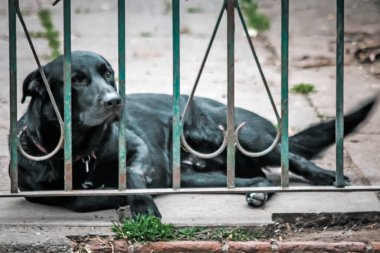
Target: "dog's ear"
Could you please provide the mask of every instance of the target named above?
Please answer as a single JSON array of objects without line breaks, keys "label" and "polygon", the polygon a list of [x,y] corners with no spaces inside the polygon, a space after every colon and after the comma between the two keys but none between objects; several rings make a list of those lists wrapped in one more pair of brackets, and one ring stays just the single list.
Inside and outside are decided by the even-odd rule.
[{"label": "dog's ear", "polygon": [[36,97],[36,96],[43,97],[47,95],[46,89],[43,82],[39,69],[37,69],[28,75],[25,79],[23,83],[23,96],[21,102],[24,103],[27,96]]}]

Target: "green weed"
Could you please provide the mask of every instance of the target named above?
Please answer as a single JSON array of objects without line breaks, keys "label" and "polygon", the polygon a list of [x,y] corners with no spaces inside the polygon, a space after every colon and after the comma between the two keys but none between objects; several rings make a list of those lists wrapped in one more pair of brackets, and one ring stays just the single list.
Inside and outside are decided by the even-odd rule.
[{"label": "green weed", "polygon": [[176,240],[209,240],[224,241],[228,240],[233,241],[243,241],[254,240],[260,237],[259,233],[243,228],[235,227],[230,228],[220,227],[215,228],[197,227],[187,227],[183,228],[177,229],[176,234]]},{"label": "green weed", "polygon": [[152,36],[153,35],[149,32],[141,32],[140,35],[140,37],[146,37],[147,38]]},{"label": "green weed", "polygon": [[167,241],[175,238],[175,229],[173,225],[169,224],[162,223],[160,219],[151,214],[147,215],[141,214],[134,219],[126,219],[121,225],[113,224],[112,231],[115,232],[118,238],[126,239],[133,242],[163,241]]},{"label": "green weed", "polygon": [[164,7],[163,14],[166,15],[170,13],[172,8],[172,6],[170,2],[165,2]]},{"label": "green weed", "polygon": [[186,227],[177,229],[171,224],[164,223],[158,218],[150,214],[148,215],[139,215],[134,219],[126,220],[121,224],[113,224],[112,230],[116,235],[119,238],[125,239],[134,242],[168,241],[171,240],[212,240],[223,241],[227,240],[236,241],[243,241],[254,240],[261,237],[258,232],[257,232],[242,228],[228,228],[220,227],[216,228],[196,227]]},{"label": "green weed", "polygon": [[187,13],[191,14],[202,13],[203,13],[203,9],[199,7],[188,7],[187,9]]},{"label": "green weed", "polygon": [[243,11],[245,16],[248,21],[248,25],[253,28],[260,32],[267,30],[270,28],[270,21],[268,17],[264,14],[258,12],[258,5],[256,1],[257,0],[241,0],[240,2],[242,11]]},{"label": "green weed", "polygon": [[84,14],[82,13],[86,14],[89,14],[90,13],[90,9],[88,8],[84,9],[76,8],[74,12],[76,13],[74,14]]},{"label": "green weed", "polygon": [[315,91],[315,88],[313,84],[307,83],[300,83],[295,85],[294,85],[291,90],[291,92],[301,94],[306,95],[310,93]]},{"label": "green weed", "polygon": [[176,234],[176,239],[181,240],[204,240],[207,238],[210,233],[210,229],[203,227],[183,227],[185,228],[181,228],[177,229]]},{"label": "green weed", "polygon": [[38,12],[38,16],[41,24],[45,31],[41,32],[33,32],[32,31],[31,36],[37,38],[43,38],[48,40],[48,42],[51,52],[50,57],[53,59],[59,56],[60,52],[59,47],[60,49],[59,33],[54,27],[50,10],[46,9],[42,9]]},{"label": "green weed", "polygon": [[218,228],[214,230],[210,238],[213,240],[224,241],[224,240],[239,241],[246,241],[250,240],[250,236],[247,230],[245,230],[241,228]]}]

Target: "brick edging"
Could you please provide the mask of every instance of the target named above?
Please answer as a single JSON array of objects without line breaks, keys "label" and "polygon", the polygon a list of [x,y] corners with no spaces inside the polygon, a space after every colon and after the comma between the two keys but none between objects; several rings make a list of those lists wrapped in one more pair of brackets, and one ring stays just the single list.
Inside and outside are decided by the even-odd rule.
[{"label": "brick edging", "polygon": [[182,241],[160,242],[155,242],[143,244],[132,244],[128,245],[126,241],[119,240],[101,244],[91,241],[86,245],[86,249],[90,250],[95,253],[121,252],[138,253],[164,252],[166,253],[189,252],[211,252],[218,253],[241,252],[281,253],[314,252],[347,252],[370,253],[380,253],[380,241],[367,243],[361,242],[338,242],[334,243],[330,242],[312,241],[308,241],[280,242],[276,241],[272,242],[257,241],[239,242],[195,241]]}]

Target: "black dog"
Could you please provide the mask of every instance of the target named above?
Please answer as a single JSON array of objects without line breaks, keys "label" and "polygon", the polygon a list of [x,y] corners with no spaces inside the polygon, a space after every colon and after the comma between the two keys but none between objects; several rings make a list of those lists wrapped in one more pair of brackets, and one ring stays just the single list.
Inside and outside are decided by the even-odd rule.
[{"label": "black dog", "polygon": [[[72,57],[72,85],[73,177],[73,189],[102,188],[117,188],[118,180],[118,120],[122,111],[121,99],[116,92],[114,73],[109,63],[102,57],[94,53],[86,52],[73,52]],[[172,117],[171,96],[155,94],[133,94],[126,97],[126,123],[127,161],[128,188],[158,188],[171,187],[171,135]],[[36,156],[44,154],[54,149],[59,137],[59,126],[38,69],[27,76],[23,84],[23,102],[27,96],[31,97],[28,110],[18,123],[19,130],[28,127],[20,139],[21,144],[28,153]],[[329,121],[312,127],[290,138],[290,170],[316,185],[332,185],[335,180],[335,173],[317,166],[308,160],[318,154],[326,147],[334,142],[334,121]],[[195,97],[184,125],[184,134],[189,144],[197,150],[208,153],[218,148],[222,142],[222,137],[217,125],[225,125],[226,106],[211,99]],[[152,211],[157,216],[161,215],[151,196],[146,195],[136,196],[82,197],[36,197],[27,199],[34,202],[63,206],[76,211],[92,211],[130,205],[133,215]],[[50,159],[40,162],[31,161],[19,154],[19,188],[24,191],[49,190],[62,190],[64,186],[63,150]],[[206,160],[195,157],[182,150],[182,168],[181,183],[182,187],[226,187],[226,156],[225,152],[215,158]],[[271,186],[261,168],[280,165],[280,148],[278,144],[270,153],[262,157],[250,158],[237,151],[236,156],[236,186],[240,187]],[[236,108],[235,124],[246,121],[248,125],[240,132],[240,142],[245,148],[252,151],[259,151],[268,147],[275,140],[276,128],[267,120],[247,110]],[[63,57],[61,56],[43,67],[61,113],[63,113]],[[345,134],[352,132],[355,128],[367,115],[375,101],[371,101],[367,105],[345,117]],[[248,199],[253,206],[261,206],[267,199],[269,194],[259,193],[248,193]],[[88,173],[82,158],[90,158]],[[181,110],[189,97],[181,96]]]}]

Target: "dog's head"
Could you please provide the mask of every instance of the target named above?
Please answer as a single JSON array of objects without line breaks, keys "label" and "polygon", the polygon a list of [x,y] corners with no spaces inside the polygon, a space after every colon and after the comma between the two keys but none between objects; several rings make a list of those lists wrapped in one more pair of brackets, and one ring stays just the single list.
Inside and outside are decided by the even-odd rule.
[{"label": "dog's head", "polygon": [[[110,122],[118,119],[121,112],[122,101],[116,91],[114,76],[114,71],[110,65],[104,58],[97,54],[83,51],[77,51],[72,53],[72,65],[71,69],[72,81],[72,118],[75,125],[84,128],[91,128],[102,124],[105,122]],[[44,84],[39,70],[38,69],[27,76],[23,84],[23,95],[22,102],[24,102],[26,97],[30,96],[31,99],[28,111],[29,121],[38,120],[56,121],[57,119]],[[61,56],[42,67],[44,71],[52,92],[62,116],[63,116],[64,86],[64,58]],[[40,124],[38,121],[34,124]]]}]

